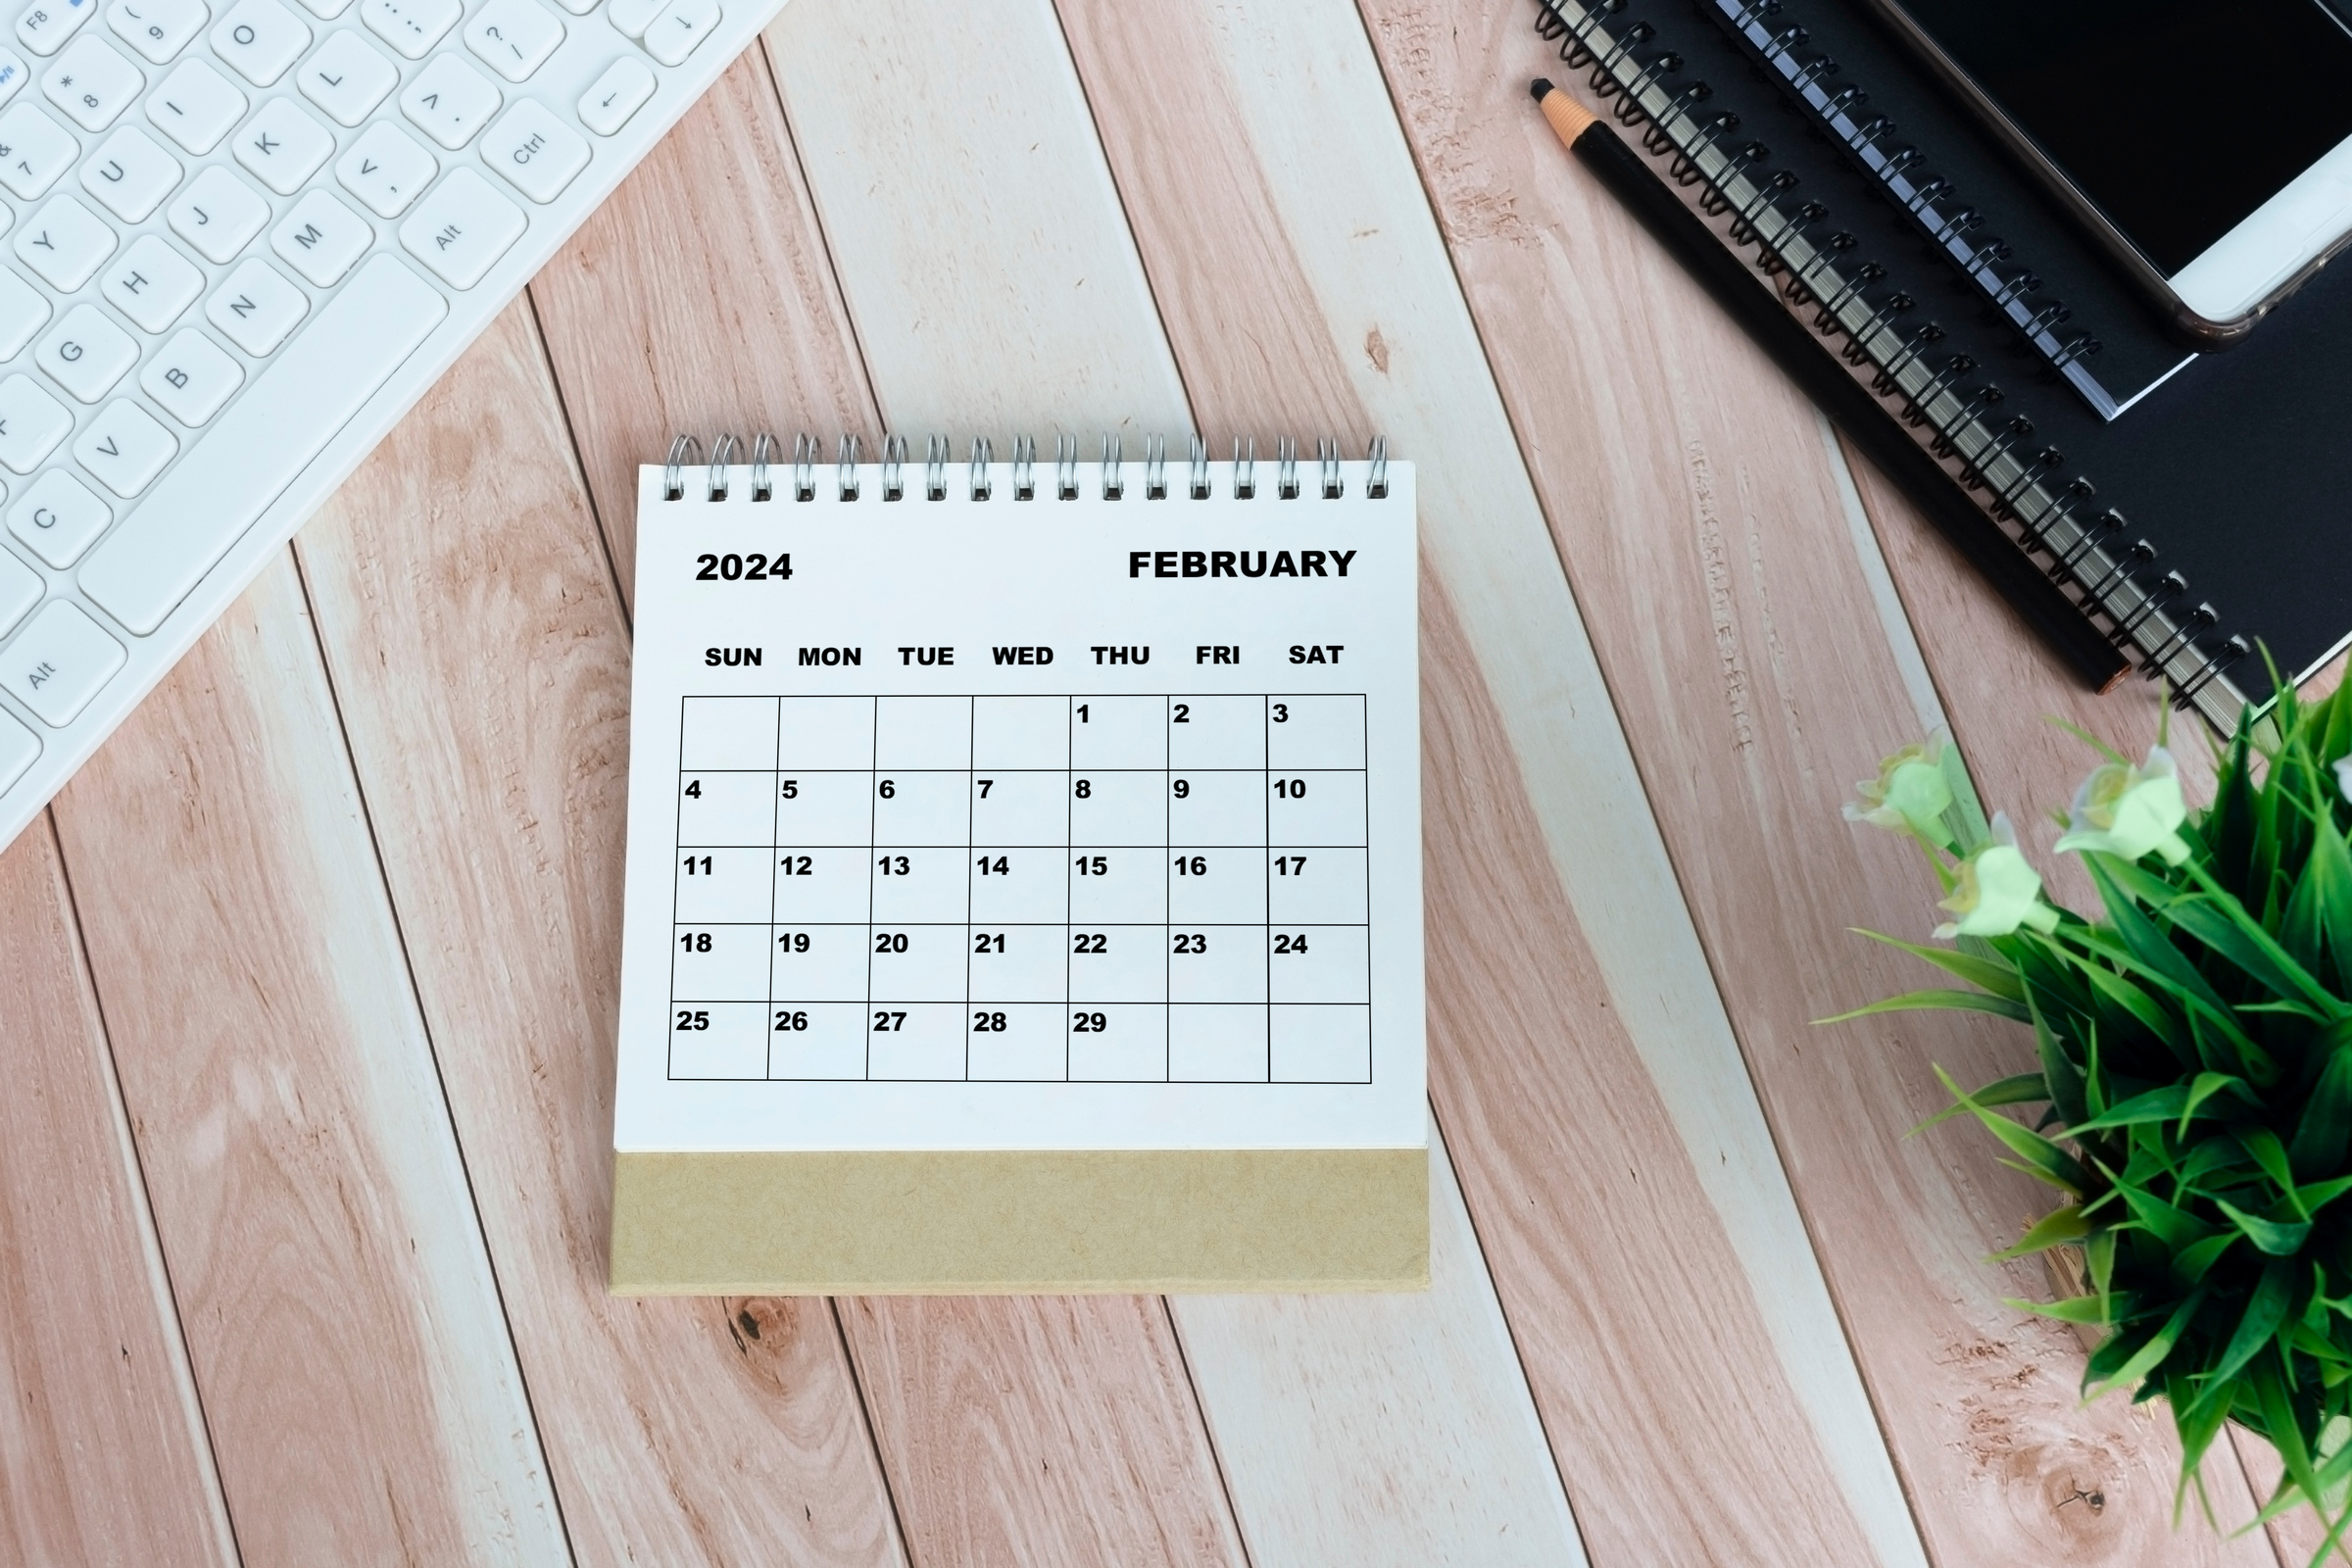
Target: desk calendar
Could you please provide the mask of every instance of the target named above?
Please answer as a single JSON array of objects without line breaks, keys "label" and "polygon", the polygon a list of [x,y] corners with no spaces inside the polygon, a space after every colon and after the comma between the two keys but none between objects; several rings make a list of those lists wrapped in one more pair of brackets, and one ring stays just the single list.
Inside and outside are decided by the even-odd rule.
[{"label": "desk calendar", "polygon": [[931,451],[930,462],[797,463],[648,466],[641,473],[627,902],[615,1112],[614,1289],[627,1291],[1362,1288],[1418,1284],[1427,1274],[1414,491],[1404,463],[1163,461],[1077,463],[1067,443],[1057,464]]}]

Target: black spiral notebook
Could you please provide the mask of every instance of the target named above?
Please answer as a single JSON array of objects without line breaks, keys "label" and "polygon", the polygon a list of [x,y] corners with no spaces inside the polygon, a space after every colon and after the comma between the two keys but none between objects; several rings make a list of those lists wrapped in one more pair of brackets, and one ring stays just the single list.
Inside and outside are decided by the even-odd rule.
[{"label": "black spiral notebook", "polygon": [[[1805,23],[1792,5],[1773,14],[1725,0],[1540,0],[1538,28],[1555,39],[1588,97],[1601,98],[1723,229],[1882,401],[1979,499],[1984,526],[2031,557],[2147,676],[2168,679],[2179,700],[2226,730],[2268,682],[2251,651],[2259,644],[2289,679],[2304,679],[2352,639],[2352,553],[2333,547],[2352,516],[2352,268],[2323,270],[2239,348],[2200,360],[2157,396],[2111,422],[2068,379],[2058,357],[1920,224],[1913,206],[1830,130],[1802,92],[1811,50],[1781,40],[1800,61],[1794,77],[1735,32],[1769,21],[1777,37]],[[1841,64],[1838,90],[1884,91]],[[1950,155],[1906,142],[1920,147],[1909,168]]]}]

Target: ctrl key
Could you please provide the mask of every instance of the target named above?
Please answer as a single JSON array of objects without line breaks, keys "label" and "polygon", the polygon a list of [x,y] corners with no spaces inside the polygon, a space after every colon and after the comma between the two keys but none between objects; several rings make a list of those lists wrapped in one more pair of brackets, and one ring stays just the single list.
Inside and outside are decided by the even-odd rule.
[{"label": "ctrl key", "polygon": [[74,604],[53,599],[0,654],[0,683],[52,728],[70,723],[127,660],[124,649]]}]

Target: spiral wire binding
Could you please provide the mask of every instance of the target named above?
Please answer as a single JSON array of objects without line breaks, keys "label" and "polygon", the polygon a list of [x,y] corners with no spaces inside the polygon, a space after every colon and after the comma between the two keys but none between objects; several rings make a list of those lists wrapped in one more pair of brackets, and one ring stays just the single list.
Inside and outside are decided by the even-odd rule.
[{"label": "spiral wire binding", "polygon": [[1146,436],[1146,496],[1148,500],[1161,500],[1166,498],[1165,459],[1165,442],[1162,436],[1154,434]]},{"label": "spiral wire binding", "polygon": [[899,502],[904,496],[903,471],[908,445],[903,435],[890,435],[885,439],[882,480],[882,499],[886,502]]},{"label": "spiral wire binding", "polygon": [[1033,436],[1019,436],[1014,438],[1012,466],[1014,500],[1026,502],[1035,498],[1035,465],[1036,443]]},{"label": "spiral wire binding", "polygon": [[683,466],[700,464],[702,455],[701,443],[691,435],[680,434],[673,439],[664,467],[662,486],[663,498],[670,501],[683,499]]},{"label": "spiral wire binding", "polygon": [[1195,432],[1190,439],[1190,472],[1188,492],[1191,499],[1203,500],[1209,497],[1209,463],[1206,443],[1203,437]]},{"label": "spiral wire binding", "polygon": [[802,433],[795,436],[794,492],[796,501],[805,503],[814,501],[814,468],[818,447],[813,435]]},{"label": "spiral wire binding", "polygon": [[[1758,248],[1758,270],[1781,277],[1780,292],[1852,365],[1870,373],[1874,392],[1898,404],[1904,422],[1927,431],[1933,453],[1949,462],[2029,555],[2047,556],[2046,574],[2080,595],[2083,612],[2105,616],[2111,635],[2150,677],[2170,680],[2176,706],[2194,708],[2224,731],[2233,728],[2246,699],[2225,675],[2249,650],[2241,636],[2209,648],[2202,638],[2220,622],[2209,604],[2176,616],[2166,612],[2187,592],[2180,573],[2152,574],[2158,552],[2143,538],[2117,549],[2129,524],[2112,507],[2092,518],[2081,515],[2096,489],[2082,476],[2061,476],[2065,457],[2054,448],[2031,449],[2032,421],[2000,414],[2005,394],[1966,354],[1935,355],[1942,328],[1901,319],[1916,303],[1896,291],[1879,292],[1888,274],[1842,229],[1820,233],[1832,216],[1817,200],[1792,207],[1797,180],[1788,171],[1770,170],[1770,148],[1753,140],[1736,141],[1738,115],[1701,113],[1713,93],[1704,81],[1678,79],[1684,63],[1670,51],[1642,54],[1656,35],[1646,23],[1617,24],[1631,0],[1538,0],[1537,29],[1628,125],[1648,124],[1641,142],[1680,186],[1699,185],[1697,206],[1729,223],[1736,246]],[[1966,268],[1983,292],[2063,370],[2097,348],[2086,336],[2061,342],[2054,333],[2067,315],[2060,302],[2029,300],[2041,286],[2030,270],[2000,270],[2012,253],[1998,238],[1974,238],[1980,218],[1955,200],[1949,181],[1916,169],[1922,156],[1915,147],[1889,146],[1896,128],[1884,115],[1858,122],[1867,95],[1851,85],[1829,91],[1835,61],[1797,57],[1806,40],[1800,27],[1765,28],[1780,0],[1702,0],[1718,9],[1856,152],[1889,194]],[[1254,491],[1237,439],[1234,486],[1239,497]],[[1281,482],[1295,485],[1291,451]]]},{"label": "spiral wire binding", "polygon": [[756,502],[765,503],[772,499],[773,491],[771,472],[771,463],[777,444],[772,434],[762,432],[755,440],[753,451],[752,475],[752,499]]},{"label": "spiral wire binding", "polygon": [[859,444],[858,436],[845,434],[839,438],[837,453],[837,478],[839,498],[845,502],[858,500],[859,496],[858,462]]},{"label": "spiral wire binding", "polygon": [[711,502],[724,502],[728,496],[730,479],[729,472],[737,446],[736,438],[730,434],[722,434],[713,441],[707,472],[706,499]]},{"label": "spiral wire binding", "polygon": [[946,467],[951,452],[951,443],[945,435],[934,434],[927,437],[925,486],[925,499],[935,502],[946,498]]},{"label": "spiral wire binding", "polygon": [[1287,436],[1277,437],[1277,494],[1279,499],[1288,500],[1297,499],[1299,493],[1298,473],[1298,452],[1296,440]]},{"label": "spiral wire binding", "polygon": [[1123,499],[1125,488],[1120,438],[1106,432],[1102,437],[1102,500],[1113,501]]},{"label": "spiral wire binding", "polygon": [[1074,434],[1058,434],[1056,438],[1056,498],[1065,501],[1077,499],[1079,489],[1077,479],[1078,458],[1078,443]]},{"label": "spiral wire binding", "polygon": [[989,501],[993,495],[993,480],[991,473],[993,451],[991,442],[985,437],[975,437],[971,442],[967,466],[969,475],[970,498],[977,502]]}]

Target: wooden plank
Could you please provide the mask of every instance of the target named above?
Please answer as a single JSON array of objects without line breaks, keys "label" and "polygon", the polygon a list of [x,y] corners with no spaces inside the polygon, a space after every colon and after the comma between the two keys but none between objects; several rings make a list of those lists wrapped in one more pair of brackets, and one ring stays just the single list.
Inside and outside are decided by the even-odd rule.
[{"label": "wooden plank", "polygon": [[[1384,429],[1422,464],[1435,1069],[1440,1116],[1479,1129],[1453,1142],[1594,1558],[1648,1561],[1659,1554],[1817,1561],[1866,1548],[1886,1560],[1918,1560],[1918,1545],[1671,872],[1358,19],[1343,4],[1219,10],[1067,4],[1064,16],[1189,387],[1211,429],[1263,427],[1269,418],[1348,433]],[[1527,1215],[1529,1191],[1640,1207],[1630,1226],[1689,1239],[1671,1257],[1643,1258],[1637,1278],[1592,1245],[1583,1202]],[[1661,1464],[1724,1490],[1660,1518],[1653,1478]],[[1565,1032],[1586,1059],[1567,1064],[1512,1046]],[[1546,1170],[1560,1124],[1576,1125],[1581,1170]],[[1774,1517],[1776,1541],[1740,1540],[1743,1517]],[[1713,1463],[1688,1446],[1722,1444]],[[1149,75],[1151,94],[1118,90]]]},{"label": "wooden plank", "polygon": [[604,1291],[625,789],[628,651],[623,617],[527,305],[508,310],[300,537],[300,557],[434,1041],[577,1557],[588,1563],[764,1562],[888,1564],[904,1561],[837,1333],[823,1301],[613,1300]]},{"label": "wooden plank", "polygon": [[232,1565],[238,1558],[153,1225],[51,823],[44,814],[0,857],[0,1019],[7,1019],[10,1091],[0,1102],[0,1554],[20,1563],[202,1562]]},{"label": "wooden plank", "polygon": [[53,810],[238,1542],[249,1564],[419,1558],[562,1563],[568,1555],[461,1162],[294,566],[282,554],[60,795]]}]

